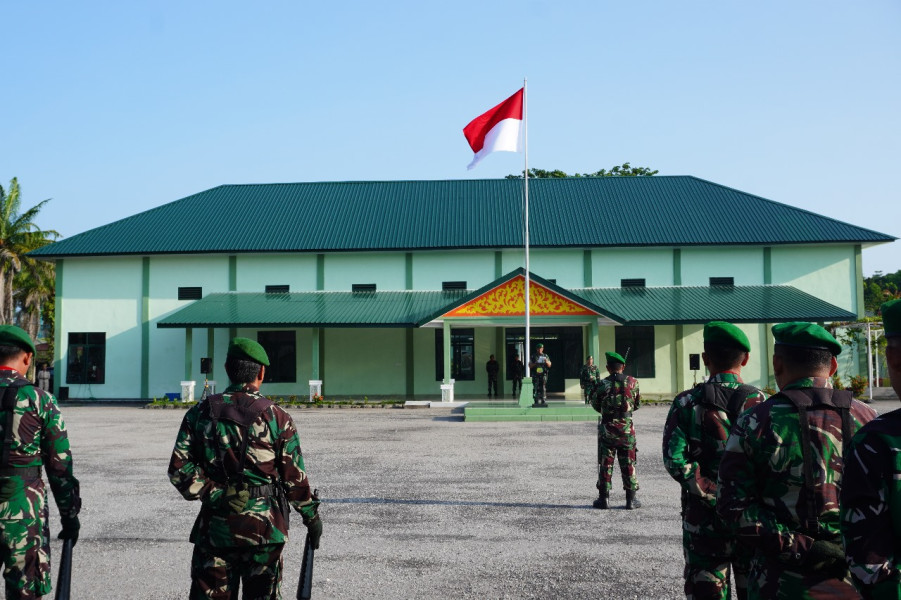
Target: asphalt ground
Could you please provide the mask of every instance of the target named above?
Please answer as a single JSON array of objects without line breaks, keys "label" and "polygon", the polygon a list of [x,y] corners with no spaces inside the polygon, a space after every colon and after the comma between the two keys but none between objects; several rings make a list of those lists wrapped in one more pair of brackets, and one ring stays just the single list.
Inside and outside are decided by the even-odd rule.
[{"label": "asphalt ground", "polygon": [[[313,599],[480,598],[681,598],[682,558],[678,486],[663,469],[660,447],[667,406],[646,406],[636,413],[641,509],[627,511],[617,465],[610,511],[591,508],[596,492],[596,423],[586,422],[532,423],[466,423],[446,409],[306,409],[290,411],[298,426],[310,480],[322,492],[324,533],[314,568]],[[183,411],[99,406],[64,406],[63,413],[68,426],[83,497],[81,536],[74,553],[73,597],[84,599],[163,599],[187,597],[192,545],[187,541],[199,504],[185,501],[168,482],[166,469]],[[282,591],[285,598],[295,597],[305,530],[297,517],[286,549]],[[53,539],[54,583],[61,542]],[[55,538],[60,524],[53,505],[50,528]],[[898,407],[896,403],[880,402],[880,412]]]}]

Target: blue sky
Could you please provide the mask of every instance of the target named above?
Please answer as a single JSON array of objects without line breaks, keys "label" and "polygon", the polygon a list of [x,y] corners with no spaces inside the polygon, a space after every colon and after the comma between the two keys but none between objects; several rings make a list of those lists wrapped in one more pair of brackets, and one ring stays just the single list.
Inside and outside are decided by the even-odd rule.
[{"label": "blue sky", "polygon": [[[51,197],[38,225],[69,236],[224,183],[366,180],[494,178],[522,170],[523,155],[497,152],[466,172],[472,154],[460,131],[469,120],[513,93],[528,76],[529,165],[583,173],[623,163],[654,168],[667,175],[692,175],[901,238],[901,199],[895,187],[901,155],[901,8],[898,0],[758,2],[552,2],[548,1],[356,2],[108,1],[3,2],[0,6],[4,43],[0,58],[4,83],[0,101],[0,183],[19,177],[25,207]],[[901,241],[864,251],[864,273],[901,270]]]}]

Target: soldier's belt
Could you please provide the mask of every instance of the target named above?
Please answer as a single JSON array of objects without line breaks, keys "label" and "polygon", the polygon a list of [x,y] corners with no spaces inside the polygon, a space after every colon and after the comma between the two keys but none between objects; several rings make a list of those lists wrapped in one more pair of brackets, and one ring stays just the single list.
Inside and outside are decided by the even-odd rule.
[{"label": "soldier's belt", "polygon": [[41,466],[30,466],[28,467],[10,467],[0,468],[0,477],[7,477],[18,476],[24,479],[33,479],[41,477]]},{"label": "soldier's belt", "polygon": [[247,487],[251,498],[268,497],[280,495],[277,487],[271,484],[267,484],[265,485]]}]

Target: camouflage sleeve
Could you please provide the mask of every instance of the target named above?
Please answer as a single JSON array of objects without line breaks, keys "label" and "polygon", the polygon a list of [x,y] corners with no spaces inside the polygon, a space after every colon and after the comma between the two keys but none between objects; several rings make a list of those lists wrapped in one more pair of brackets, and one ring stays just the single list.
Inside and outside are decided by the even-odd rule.
[{"label": "camouflage sleeve", "polygon": [[760,411],[752,409],[739,417],[728,438],[718,472],[716,511],[724,524],[733,531],[738,538],[764,555],[788,561],[799,560],[809,548],[813,541],[810,537],[796,532],[780,523],[773,509],[762,501],[757,491],[759,484],[757,463],[766,459],[760,452],[763,434],[770,426],[769,422],[763,423]]},{"label": "camouflage sleeve", "polygon": [[690,416],[690,407],[686,407],[678,397],[672,402],[664,427],[662,445],[663,460],[665,467],[673,479],[683,484],[693,477],[698,468],[698,463],[691,460],[689,453],[688,432],[688,420]]},{"label": "camouflage sleeve", "polygon": [[201,500],[205,502],[217,503],[225,489],[204,473],[201,458],[195,454],[200,451],[196,430],[199,409],[195,405],[186,414],[179,429],[168,469],[168,474],[170,481],[186,500]]},{"label": "camouflage sleeve", "polygon": [[278,433],[277,445],[280,449],[277,459],[279,463],[277,467],[288,500],[294,508],[306,517],[312,516],[315,508],[312,502],[310,484],[307,476],[298,433],[293,421],[288,413],[277,407],[273,407],[273,414],[274,424]]},{"label": "camouflage sleeve", "polygon": [[641,404],[641,400],[638,380],[635,380],[634,395],[634,411],[640,409]]},{"label": "camouflage sleeve", "polygon": [[742,406],[741,411],[742,412],[746,411],[763,402],[767,399],[765,394],[761,391],[756,391],[750,394],[749,394],[746,400]]},{"label": "camouflage sleeve", "polygon": [[43,391],[37,391],[43,417],[44,429],[41,439],[41,448],[42,460],[53,495],[61,515],[68,517],[76,516],[81,508],[80,485],[73,473],[73,463],[67,431],[60,411],[53,396]]},{"label": "camouflage sleeve", "polygon": [[603,413],[603,403],[602,401],[606,393],[608,382],[606,379],[602,379],[594,385],[590,393],[589,400],[593,409],[599,413]]},{"label": "camouflage sleeve", "polygon": [[893,493],[888,487],[901,476],[901,468],[895,460],[897,455],[880,435],[867,435],[868,431],[864,430],[855,436],[847,452],[848,459],[844,466],[841,494],[841,530],[851,573],[858,588],[867,598],[901,597],[901,574],[897,565],[901,557],[896,556],[895,534],[898,524],[892,522]]}]

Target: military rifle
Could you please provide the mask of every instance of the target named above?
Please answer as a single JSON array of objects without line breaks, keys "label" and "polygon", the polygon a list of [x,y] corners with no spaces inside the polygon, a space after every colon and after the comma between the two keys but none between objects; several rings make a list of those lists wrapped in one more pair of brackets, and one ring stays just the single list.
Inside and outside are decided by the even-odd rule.
[{"label": "military rifle", "polygon": [[[314,550],[309,533],[307,533],[305,543],[301,569],[297,593],[297,600],[310,600],[312,591],[312,582],[314,558]],[[313,492],[313,498],[318,501],[318,489]]]},{"label": "military rifle", "polygon": [[56,587],[55,600],[70,600],[72,564],[72,555],[74,543],[73,539],[65,539],[63,545]]}]

